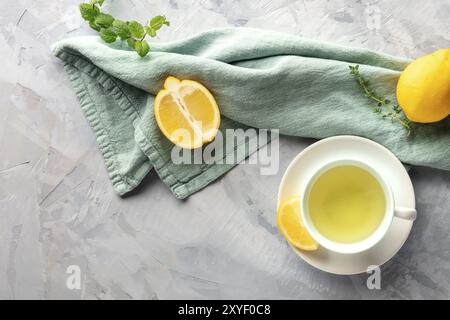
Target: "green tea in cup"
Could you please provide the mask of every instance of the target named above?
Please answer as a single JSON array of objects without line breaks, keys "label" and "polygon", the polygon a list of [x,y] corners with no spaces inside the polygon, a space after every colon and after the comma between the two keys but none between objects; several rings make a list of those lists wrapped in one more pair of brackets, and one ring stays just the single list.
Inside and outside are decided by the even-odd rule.
[{"label": "green tea in cup", "polygon": [[383,220],[386,210],[386,196],[382,186],[376,177],[367,170],[359,166],[348,164],[342,164],[327,169],[323,172],[313,181],[308,194],[307,201],[308,210],[310,219],[316,230],[323,236],[334,242],[343,243],[353,243],[361,241],[372,235],[378,228]]}]

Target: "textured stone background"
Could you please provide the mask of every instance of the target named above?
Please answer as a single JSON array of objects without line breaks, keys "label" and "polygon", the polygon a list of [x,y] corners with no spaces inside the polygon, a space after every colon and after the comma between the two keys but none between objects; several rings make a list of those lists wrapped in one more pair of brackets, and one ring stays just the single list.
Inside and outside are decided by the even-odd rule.
[{"label": "textured stone background", "polygon": [[[241,165],[203,191],[184,201],[177,201],[165,186],[152,174],[138,193],[125,199],[118,198],[113,192],[92,132],[84,118],[61,64],[50,54],[49,45],[58,39],[92,33],[80,20],[77,10],[78,0],[1,0],[0,5],[0,263],[0,298],[72,298],[79,299],[140,298],[156,299],[178,298],[450,298],[450,173],[424,168],[413,168],[411,173],[416,191],[419,217],[405,246],[391,261],[382,267],[382,289],[370,291],[365,286],[367,275],[333,276],[311,268],[293,253],[274,227],[277,186],[284,170],[293,157],[312,141],[303,139],[280,138],[281,168],[279,175],[261,178],[256,165]],[[260,27],[348,45],[367,47],[398,55],[416,57],[442,47],[450,47],[450,3],[446,0],[411,1],[319,0],[264,0],[258,1],[190,0],[150,1],[138,0],[107,1],[109,10],[122,18],[137,18],[143,21],[152,14],[165,14],[173,25],[160,33],[157,41],[179,39],[213,27],[236,26]],[[72,264],[80,265],[83,277],[81,290],[67,290],[65,269]]]}]

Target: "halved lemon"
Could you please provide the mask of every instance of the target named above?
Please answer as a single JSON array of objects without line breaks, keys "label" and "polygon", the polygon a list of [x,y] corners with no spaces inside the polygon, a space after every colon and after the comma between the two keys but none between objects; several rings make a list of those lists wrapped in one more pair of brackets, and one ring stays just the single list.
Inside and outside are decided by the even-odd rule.
[{"label": "halved lemon", "polygon": [[277,224],[278,227],[284,237],[290,244],[299,249],[310,251],[318,249],[318,244],[310,235],[304,226],[300,214],[300,197],[296,196],[292,196],[283,202],[278,209]]},{"label": "halved lemon", "polygon": [[170,75],[165,81],[163,89],[159,91],[155,99],[154,106],[154,112],[157,123],[163,134],[171,141],[175,144],[183,148],[192,149],[200,147],[204,144],[213,140],[217,134],[220,123],[220,113],[216,102],[212,94],[201,84],[192,80],[180,80]]}]

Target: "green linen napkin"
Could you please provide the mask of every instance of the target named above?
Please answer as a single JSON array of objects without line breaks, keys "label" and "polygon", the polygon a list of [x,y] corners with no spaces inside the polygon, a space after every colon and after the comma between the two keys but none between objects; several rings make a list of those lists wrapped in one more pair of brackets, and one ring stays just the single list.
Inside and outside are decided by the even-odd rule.
[{"label": "green linen napkin", "polygon": [[[360,64],[360,71],[378,93],[394,101],[396,84],[400,73],[410,60],[391,56],[365,49],[348,47],[301,38],[286,34],[256,29],[230,28],[209,31],[184,40],[167,43],[151,43],[151,53],[142,59],[122,43],[106,44],[97,37],[82,37],[66,39],[55,44],[52,51],[62,60],[87,118],[95,133],[115,190],[122,195],[136,188],[152,168],[178,198],[184,198],[197,191],[232,168],[235,164],[176,164],[171,161],[172,144],[159,132],[153,113],[153,100],[167,76],[172,75],[180,79],[193,79],[205,85],[216,98],[222,115],[221,129],[250,127],[279,130],[280,134],[303,137],[322,138],[343,134],[364,136],[382,144],[391,150],[405,163],[450,170],[450,118],[434,124],[413,124],[413,134],[409,137],[399,124],[383,119],[373,111],[373,103],[367,99],[349,72],[349,64]],[[249,147],[249,141],[244,141],[231,151],[238,162],[256,150]]]}]

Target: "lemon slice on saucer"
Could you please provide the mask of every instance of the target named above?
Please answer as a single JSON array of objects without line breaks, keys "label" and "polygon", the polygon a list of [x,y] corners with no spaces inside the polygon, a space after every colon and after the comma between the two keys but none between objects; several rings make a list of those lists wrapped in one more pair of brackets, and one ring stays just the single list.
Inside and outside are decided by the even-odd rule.
[{"label": "lemon slice on saucer", "polygon": [[277,219],[277,225],[283,236],[290,244],[299,249],[310,251],[318,249],[318,244],[310,235],[304,226],[300,214],[300,197],[296,196],[292,196],[283,202],[279,208]]},{"label": "lemon slice on saucer", "polygon": [[212,94],[201,84],[192,80],[180,80],[174,77],[170,76],[165,80],[164,89],[159,91],[155,99],[154,106],[154,112],[157,123],[163,134],[173,143],[183,148],[192,149],[200,147],[204,144],[213,140],[217,134],[220,123],[220,114],[218,106]]}]

